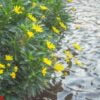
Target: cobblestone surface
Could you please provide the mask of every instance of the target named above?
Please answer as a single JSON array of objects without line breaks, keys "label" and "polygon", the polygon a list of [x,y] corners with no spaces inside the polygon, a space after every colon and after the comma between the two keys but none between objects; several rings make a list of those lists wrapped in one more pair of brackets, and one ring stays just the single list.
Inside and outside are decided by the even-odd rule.
[{"label": "cobblestone surface", "polygon": [[[62,85],[64,89],[65,90],[59,93],[58,94],[58,100],[64,100],[64,97],[71,93],[73,94],[72,100],[100,100],[100,95],[99,97],[100,91],[100,0],[75,0],[71,3],[68,3],[67,6],[69,6],[65,9],[69,10],[70,9],[74,9],[71,12],[74,19],[75,20],[71,23],[70,24],[69,22],[70,30],[69,32],[65,32],[64,39],[62,39],[61,44],[61,50],[59,50],[57,54],[61,57],[63,57],[64,56],[62,52],[62,51],[68,47],[71,47],[71,44],[75,42],[77,42],[83,47],[83,51],[82,52],[78,52],[79,54],[79,56],[77,56],[81,61],[85,63],[85,66],[86,70],[78,67],[74,65],[72,66],[72,70],[76,71],[74,72],[76,73],[72,73],[64,79],[63,78]],[[65,62],[63,61],[62,61],[63,63]]]}]

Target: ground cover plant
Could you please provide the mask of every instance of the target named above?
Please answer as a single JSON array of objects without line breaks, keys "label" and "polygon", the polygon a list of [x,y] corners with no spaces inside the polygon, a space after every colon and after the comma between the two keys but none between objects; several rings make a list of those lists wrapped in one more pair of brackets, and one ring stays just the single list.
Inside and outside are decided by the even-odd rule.
[{"label": "ground cover plant", "polygon": [[63,2],[60,0],[48,0],[50,1],[44,0],[0,0],[0,95],[1,95],[5,96],[6,100],[29,100],[29,98],[38,94],[42,91],[47,87],[49,87],[49,81],[51,77],[51,74],[55,72],[56,71],[63,71],[64,67],[60,64],[55,64],[56,62],[56,58],[54,55],[55,50],[58,48],[57,44],[60,38],[61,38],[61,34],[66,30],[68,30],[68,27],[66,23],[70,20],[70,16],[66,13],[65,14],[64,6]]}]

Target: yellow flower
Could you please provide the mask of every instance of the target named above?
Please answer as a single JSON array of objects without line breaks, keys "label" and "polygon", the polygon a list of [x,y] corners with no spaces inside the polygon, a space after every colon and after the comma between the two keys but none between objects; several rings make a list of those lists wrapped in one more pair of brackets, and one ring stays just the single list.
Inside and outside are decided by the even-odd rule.
[{"label": "yellow flower", "polygon": [[9,67],[12,65],[9,63],[6,65]]},{"label": "yellow flower", "polygon": [[23,7],[19,6],[16,5],[16,7],[15,5],[13,11],[17,14],[22,14],[24,9]]},{"label": "yellow flower", "polygon": [[35,23],[32,27],[32,29],[33,29],[37,32],[43,32],[43,28],[39,25],[35,25]]},{"label": "yellow flower", "polygon": [[47,72],[47,68],[45,66],[42,70],[42,75],[45,76]]},{"label": "yellow flower", "polygon": [[42,14],[41,19],[45,19],[46,17],[47,16],[43,15]]},{"label": "yellow flower", "polygon": [[74,60],[76,65],[81,66],[83,65],[82,62],[80,62],[76,57]]},{"label": "yellow flower", "polygon": [[60,17],[56,17],[57,20],[60,21],[61,21],[61,18]]},{"label": "yellow flower", "polygon": [[73,2],[73,0],[67,0],[67,2]]},{"label": "yellow flower", "polygon": [[56,63],[54,67],[55,71],[60,72],[58,71],[63,71],[64,70],[64,66],[62,64],[58,63],[57,65]]},{"label": "yellow flower", "polygon": [[4,7],[2,6],[4,5],[0,4],[0,8]]},{"label": "yellow flower", "polygon": [[67,50],[68,51],[65,51],[66,56],[70,59],[74,57],[73,56],[71,52]]},{"label": "yellow flower", "polygon": [[12,61],[13,60],[13,56],[9,55],[5,55],[5,60],[8,61]]},{"label": "yellow flower", "polygon": [[82,50],[81,46],[77,43],[73,43],[73,47],[78,50],[81,51]]},{"label": "yellow flower", "polygon": [[4,72],[4,70],[2,69],[0,69],[0,74],[3,74]]},{"label": "yellow flower", "polygon": [[66,57],[67,64],[68,63],[70,62],[70,58]]},{"label": "yellow flower", "polygon": [[5,65],[1,63],[0,64],[0,68],[3,68],[4,70],[5,66]]},{"label": "yellow flower", "polygon": [[76,25],[75,27],[76,29],[80,29],[81,28],[80,25]]},{"label": "yellow flower", "polygon": [[40,8],[40,9],[44,11],[48,10],[49,9],[45,6],[41,5]]},{"label": "yellow flower", "polygon": [[33,2],[32,5],[32,7],[36,7],[37,5],[37,3]]},{"label": "yellow flower", "polygon": [[38,21],[37,20],[33,15],[29,13],[28,16],[28,18],[34,22]]},{"label": "yellow flower", "polygon": [[18,66],[14,66],[14,72],[17,72],[18,70]]},{"label": "yellow flower", "polygon": [[9,74],[11,75],[10,76],[14,79],[16,78],[16,74],[17,73],[13,72]]},{"label": "yellow flower", "polygon": [[47,40],[46,42],[47,48],[52,49],[52,50],[55,49],[55,45],[51,42]]},{"label": "yellow flower", "polygon": [[34,37],[34,33],[30,31],[28,31],[27,34],[29,38],[30,38]]},{"label": "yellow flower", "polygon": [[67,76],[68,74],[68,72],[63,72],[63,76]]},{"label": "yellow flower", "polygon": [[59,24],[65,31],[67,28],[67,27],[63,22],[59,22]]},{"label": "yellow flower", "polygon": [[72,11],[76,11],[76,8],[74,7],[71,8]]},{"label": "yellow flower", "polygon": [[52,29],[55,33],[59,34],[60,32],[57,28],[53,26]]},{"label": "yellow flower", "polygon": [[52,61],[51,60],[47,58],[43,58],[43,62],[48,65],[51,66],[52,65]]}]

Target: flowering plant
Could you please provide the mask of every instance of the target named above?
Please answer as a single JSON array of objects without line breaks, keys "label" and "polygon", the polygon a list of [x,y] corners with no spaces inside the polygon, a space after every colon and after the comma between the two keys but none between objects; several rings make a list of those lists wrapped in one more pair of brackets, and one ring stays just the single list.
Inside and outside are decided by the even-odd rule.
[{"label": "flowering plant", "polygon": [[65,68],[63,66],[59,67],[61,65],[59,64],[54,66],[56,67],[53,67],[56,61],[55,57],[53,55],[55,51],[57,48],[57,43],[62,32],[68,29],[68,27],[66,23],[65,22],[69,21],[69,17],[65,12],[63,8],[63,2],[59,0],[49,0],[51,1],[43,0],[13,0],[1,0],[0,3],[0,94],[6,97],[6,100],[15,100],[17,97],[17,100],[29,100],[29,98],[38,94],[42,91],[47,87],[49,86],[49,79],[51,78],[51,74],[56,70],[57,71],[61,71]]}]

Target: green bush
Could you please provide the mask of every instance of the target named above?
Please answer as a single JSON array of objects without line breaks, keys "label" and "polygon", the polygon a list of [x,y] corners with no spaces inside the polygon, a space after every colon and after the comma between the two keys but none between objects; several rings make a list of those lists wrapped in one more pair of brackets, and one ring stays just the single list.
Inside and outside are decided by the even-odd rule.
[{"label": "green bush", "polygon": [[57,68],[59,69],[53,67],[56,61],[56,59],[53,55],[55,51],[57,48],[57,43],[60,38],[60,34],[64,31],[68,29],[66,22],[70,20],[70,19],[69,15],[65,13],[64,9],[64,5],[62,1],[60,0],[9,0],[0,0],[0,95],[6,96],[6,100],[24,100],[25,98],[29,100],[28,97],[30,97],[34,96],[42,91],[47,87],[49,87],[49,81],[51,77],[51,74],[54,73],[54,70],[63,70],[63,68],[61,69]]}]

